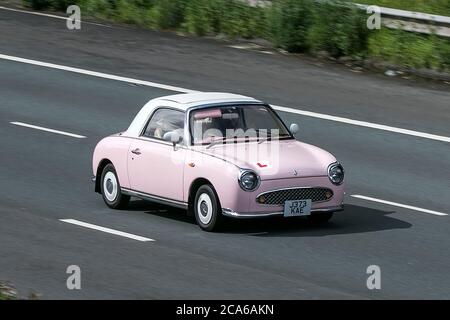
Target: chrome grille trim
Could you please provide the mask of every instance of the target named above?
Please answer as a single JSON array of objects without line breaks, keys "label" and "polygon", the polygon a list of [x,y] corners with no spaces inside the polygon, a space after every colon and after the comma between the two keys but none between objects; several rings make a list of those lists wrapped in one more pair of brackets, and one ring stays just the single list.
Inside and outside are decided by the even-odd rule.
[{"label": "chrome grille trim", "polygon": [[[324,187],[294,187],[290,188],[286,188],[267,191],[260,194],[255,199],[258,204],[263,205],[272,205],[277,206],[284,205],[284,202],[290,200],[294,200],[311,199],[313,203],[325,202],[331,200],[334,194],[331,188]],[[267,200],[263,203],[259,202],[259,198],[263,195]],[[326,199],[325,192],[331,192],[331,197]]]}]

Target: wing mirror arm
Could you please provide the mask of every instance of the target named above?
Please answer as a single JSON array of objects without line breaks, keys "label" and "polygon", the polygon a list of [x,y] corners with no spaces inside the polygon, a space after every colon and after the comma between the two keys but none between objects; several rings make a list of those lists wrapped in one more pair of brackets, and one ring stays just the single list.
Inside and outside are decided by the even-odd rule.
[{"label": "wing mirror arm", "polygon": [[170,131],[166,133],[165,133],[162,139],[168,142],[172,142],[174,150],[176,151],[177,150],[176,145],[181,143],[183,140],[183,136],[182,136],[176,131]]}]

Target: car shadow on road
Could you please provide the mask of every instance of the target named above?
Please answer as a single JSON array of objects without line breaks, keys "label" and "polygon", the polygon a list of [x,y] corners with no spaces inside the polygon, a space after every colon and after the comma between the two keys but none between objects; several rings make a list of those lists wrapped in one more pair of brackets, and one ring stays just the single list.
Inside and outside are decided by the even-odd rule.
[{"label": "car shadow on road", "polygon": [[318,237],[330,235],[361,233],[372,232],[386,230],[410,228],[413,224],[388,216],[396,211],[385,211],[361,206],[351,205],[345,205],[345,210],[341,212],[337,212],[330,221],[319,226],[312,225],[306,218],[275,218],[259,220],[249,220],[229,221],[225,227],[224,232],[235,233],[244,233],[259,237],[302,237],[306,236],[311,237]]},{"label": "car shadow on road", "polygon": [[183,222],[189,223],[196,224],[195,218],[187,215],[186,210],[181,209],[168,206],[144,200],[135,200],[131,201],[125,211],[140,211],[145,213]]},{"label": "car shadow on road", "polygon": [[[223,227],[220,233],[239,234],[244,234],[261,237],[280,237],[284,236],[288,237],[317,236],[360,233],[372,232],[386,230],[411,228],[412,224],[390,216],[394,211],[384,211],[367,207],[347,204],[344,211],[335,213],[331,221],[319,226],[312,225],[304,218],[285,218],[281,217],[273,218],[247,219],[226,219]],[[195,219],[186,215],[187,211],[141,200],[131,201],[128,210],[131,211],[142,211],[149,214],[194,225],[196,224]]]}]

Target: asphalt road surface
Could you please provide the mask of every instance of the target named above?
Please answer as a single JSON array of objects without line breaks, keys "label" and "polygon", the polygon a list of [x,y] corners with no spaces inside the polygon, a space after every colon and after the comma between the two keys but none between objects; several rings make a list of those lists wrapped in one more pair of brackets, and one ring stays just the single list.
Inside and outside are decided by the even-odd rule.
[{"label": "asphalt road surface", "polygon": [[[0,58],[0,279],[13,283],[23,297],[36,292],[43,299],[117,298],[134,299],[299,299],[343,298],[380,299],[450,298],[450,215],[450,150],[445,138],[450,136],[450,95],[448,86],[419,84],[351,71],[342,67],[289,56],[231,48],[232,43],[185,37],[118,26],[108,27],[84,24],[80,31],[69,31],[61,19],[0,10],[0,54],[203,91],[221,91],[247,94],[277,105],[419,132],[419,136],[288,112],[279,113],[289,123],[298,121],[301,129],[296,138],[331,151],[343,164],[347,174],[346,209],[322,227],[311,227],[298,220],[273,219],[253,221],[230,221],[222,233],[205,233],[180,211],[139,200],[133,201],[128,210],[116,211],[107,208],[91,183],[91,156],[96,143],[104,136],[124,130],[142,105],[152,98],[174,93],[156,86],[141,85],[37,65]],[[72,219],[153,239],[145,242],[65,223],[59,219]],[[82,276],[82,290],[67,290],[68,265],[79,265]],[[381,290],[369,290],[366,285],[369,265],[378,265],[381,270]],[[81,138],[15,125],[10,122],[19,122],[85,136]],[[352,195],[360,195],[394,203],[383,203]],[[423,133],[444,137],[444,141],[426,137]]]}]

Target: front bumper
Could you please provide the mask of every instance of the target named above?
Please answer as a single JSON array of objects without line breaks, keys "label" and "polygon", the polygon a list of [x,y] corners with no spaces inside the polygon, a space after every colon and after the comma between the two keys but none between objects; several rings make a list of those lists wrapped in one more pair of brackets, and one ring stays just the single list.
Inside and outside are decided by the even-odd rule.
[{"label": "front bumper", "polygon": [[[223,208],[221,213],[225,216],[233,218],[258,218],[278,216],[283,216],[284,212],[283,211],[275,212],[251,212],[239,213],[227,208]],[[336,212],[341,211],[344,209],[344,205],[339,205],[341,206],[325,207],[326,208],[313,209],[312,208],[311,213],[323,212]]]}]

